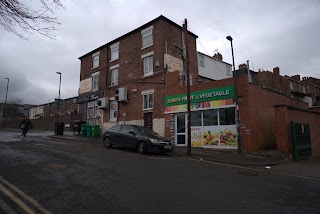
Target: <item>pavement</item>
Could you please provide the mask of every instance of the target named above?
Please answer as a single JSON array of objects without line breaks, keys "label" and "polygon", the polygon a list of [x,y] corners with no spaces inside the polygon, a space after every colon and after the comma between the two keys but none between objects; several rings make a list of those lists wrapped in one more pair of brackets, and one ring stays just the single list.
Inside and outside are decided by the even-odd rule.
[{"label": "pavement", "polygon": [[[314,158],[298,161],[293,161],[283,156],[278,151],[263,151],[252,153],[241,152],[241,154],[235,150],[226,150],[192,147],[191,151],[191,155],[187,155],[187,147],[178,147],[176,146],[173,152],[168,155],[175,156],[207,162],[247,167],[269,170],[273,173],[292,175],[300,177],[305,177],[320,180],[320,158]],[[102,144],[102,137],[92,137],[82,136],[69,131],[64,131],[64,135],[54,135],[54,131],[31,130],[28,132],[28,136],[40,136],[67,141],[76,141],[89,143]],[[2,131],[0,129],[0,140],[10,135],[10,132],[22,132],[18,129],[6,129]],[[11,139],[16,141],[16,138]]]}]

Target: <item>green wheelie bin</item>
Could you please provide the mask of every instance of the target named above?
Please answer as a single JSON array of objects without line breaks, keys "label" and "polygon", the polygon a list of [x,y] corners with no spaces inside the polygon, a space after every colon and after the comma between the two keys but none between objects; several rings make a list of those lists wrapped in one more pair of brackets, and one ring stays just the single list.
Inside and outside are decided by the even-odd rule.
[{"label": "green wheelie bin", "polygon": [[90,124],[86,124],[87,136],[90,137],[91,137],[92,133],[92,128]]}]

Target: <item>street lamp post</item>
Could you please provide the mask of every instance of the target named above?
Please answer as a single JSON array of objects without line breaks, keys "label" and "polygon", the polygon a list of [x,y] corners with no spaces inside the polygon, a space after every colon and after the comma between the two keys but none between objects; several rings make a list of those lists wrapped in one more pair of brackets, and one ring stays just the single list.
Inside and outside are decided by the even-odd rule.
[{"label": "street lamp post", "polygon": [[9,78],[5,78],[3,79],[7,79],[7,83],[6,94],[5,102],[2,112],[2,129],[3,131],[4,123],[4,114],[6,106],[7,100],[8,89],[9,83]]},{"label": "street lamp post", "polygon": [[231,42],[231,45],[232,57],[233,63],[233,67],[234,85],[235,97],[236,111],[236,115],[237,133],[237,138],[238,152],[240,152],[242,151],[241,144],[241,137],[240,122],[239,109],[238,100],[237,83],[237,74],[235,70],[234,54],[233,47],[233,38],[230,36],[228,36],[225,38]]},{"label": "street lamp post", "polygon": [[[55,128],[57,129],[58,127],[59,120],[60,106],[60,95],[61,81],[61,77],[62,73],[60,72],[55,72],[60,75],[59,88],[58,104],[57,113],[57,124]],[[56,135],[58,131],[59,130],[56,130]]]}]

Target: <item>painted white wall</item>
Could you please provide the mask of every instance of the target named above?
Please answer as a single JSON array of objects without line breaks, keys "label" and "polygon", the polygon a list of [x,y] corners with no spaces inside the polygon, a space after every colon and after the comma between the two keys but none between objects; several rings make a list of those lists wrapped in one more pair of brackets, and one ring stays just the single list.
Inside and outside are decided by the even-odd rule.
[{"label": "painted white wall", "polygon": [[43,106],[38,106],[36,107],[30,108],[29,111],[29,115],[30,119],[36,119],[40,117],[41,114],[43,117],[44,112],[43,110]]},{"label": "painted white wall", "polygon": [[153,130],[157,133],[162,136],[165,136],[165,118],[154,118],[153,121]]},{"label": "painted white wall", "polygon": [[[219,60],[213,58],[199,52],[198,53],[198,66],[199,76],[200,76],[215,80],[219,80],[233,77],[232,70],[232,65],[229,64]],[[204,66],[200,65],[199,61],[201,57],[202,56],[204,60]]]}]

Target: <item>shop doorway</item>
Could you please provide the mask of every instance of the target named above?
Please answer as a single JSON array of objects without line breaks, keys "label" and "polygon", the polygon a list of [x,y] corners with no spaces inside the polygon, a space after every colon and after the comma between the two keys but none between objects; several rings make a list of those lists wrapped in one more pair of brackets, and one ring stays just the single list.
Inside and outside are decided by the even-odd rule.
[{"label": "shop doorway", "polygon": [[151,112],[147,112],[149,113],[144,113],[144,127],[147,127],[153,129],[153,113]]},{"label": "shop doorway", "polygon": [[176,114],[175,121],[175,125],[176,125],[175,129],[176,131],[175,135],[176,135],[175,141],[175,145],[178,146],[186,146],[187,144],[187,139],[186,141],[187,136],[186,131],[186,127],[187,121],[186,114]]}]

